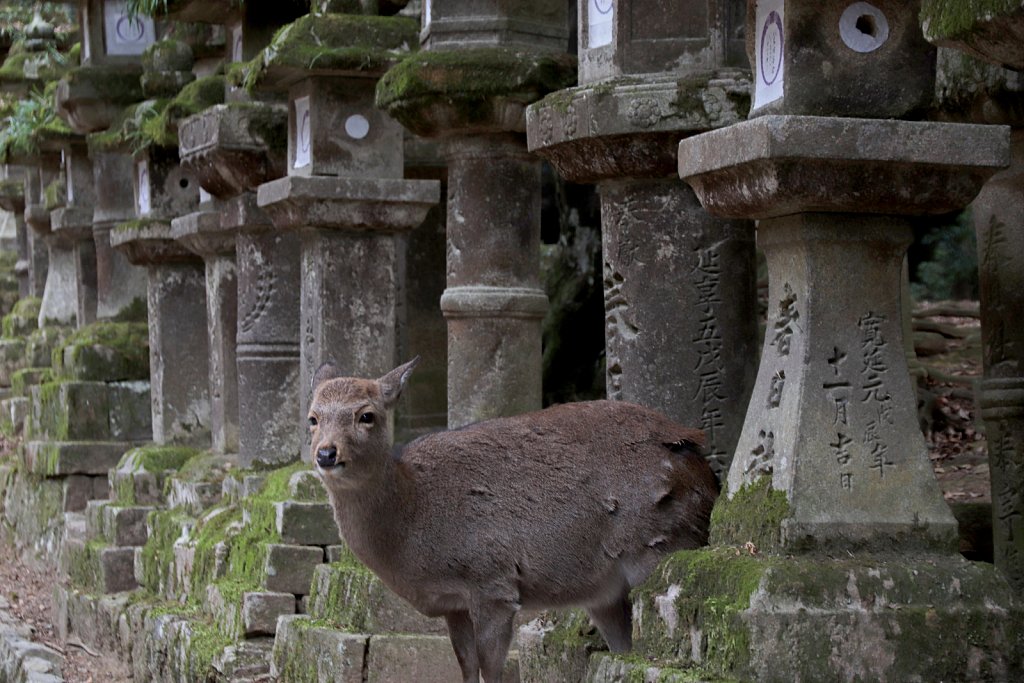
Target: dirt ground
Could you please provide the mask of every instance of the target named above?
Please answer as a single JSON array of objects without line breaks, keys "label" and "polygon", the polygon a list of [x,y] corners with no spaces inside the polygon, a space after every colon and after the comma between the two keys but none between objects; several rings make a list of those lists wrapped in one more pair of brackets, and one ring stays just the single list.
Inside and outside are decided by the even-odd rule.
[{"label": "dirt ground", "polygon": [[53,599],[52,595],[55,579],[54,568],[44,566],[19,555],[6,533],[1,533],[0,538],[0,594],[9,601],[11,614],[17,619],[33,628],[35,640],[63,654],[62,670],[66,683],[117,683],[132,680],[129,668],[114,656],[93,651],[72,636],[67,643],[61,644],[51,619]]},{"label": "dirt ground", "polygon": [[[975,422],[976,410],[972,384],[982,373],[980,331],[976,302],[953,302],[939,305],[926,306],[915,315],[915,346],[929,376],[921,384],[923,403],[920,416],[934,470],[947,501],[990,502],[988,460],[984,435]],[[67,643],[60,643],[51,621],[52,593],[55,578],[53,568],[31,562],[19,556],[0,527],[0,594],[10,601],[12,614],[35,629],[35,639],[64,654],[63,672],[67,683],[113,683],[132,680],[129,668],[113,656],[92,651],[74,637]],[[0,443],[0,452],[10,452],[10,444]]]}]

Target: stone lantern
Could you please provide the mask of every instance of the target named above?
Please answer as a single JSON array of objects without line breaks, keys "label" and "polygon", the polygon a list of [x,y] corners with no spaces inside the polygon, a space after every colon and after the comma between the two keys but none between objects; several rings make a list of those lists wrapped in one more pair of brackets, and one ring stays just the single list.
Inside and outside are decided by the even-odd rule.
[{"label": "stone lantern", "polygon": [[[312,375],[324,361],[334,360],[344,375],[378,376],[397,364],[396,335],[399,275],[396,236],[417,227],[438,199],[437,181],[403,179],[403,135],[400,127],[374,106],[374,88],[378,78],[415,40],[415,23],[405,18],[326,13],[304,17],[291,24],[263,54],[264,74],[257,87],[288,92],[289,107],[287,177],[260,185],[257,202],[278,228],[298,230],[301,238],[302,278],[300,384],[300,420],[305,424]],[[326,36],[321,56],[306,57],[293,46],[315,41],[313,35]]]},{"label": "stone lantern", "polygon": [[609,398],[632,401],[657,408],[680,422],[702,427],[708,437],[708,458],[717,473],[724,477],[738,437],[755,372],[756,339],[754,226],[750,220],[724,220],[710,216],[700,206],[692,190],[674,176],[678,138],[737,123],[749,108],[750,80],[737,30],[742,24],[744,7],[741,1],[657,3],[590,0],[579,7],[579,86],[554,93],[530,107],[526,118],[530,150],[549,160],[564,178],[576,182],[596,182],[601,196],[606,318],[607,388]]},{"label": "stone lantern", "polygon": [[88,156],[88,149],[85,139],[80,136],[74,136],[61,144],[61,158],[66,194],[64,206],[51,212],[52,231],[72,247],[77,327],[82,327],[96,320],[97,294],[96,250],[93,235],[93,215],[96,198],[93,186],[93,168]]},{"label": "stone lantern", "polygon": [[[957,554],[956,523],[936,484],[919,425],[901,337],[900,287],[903,253],[911,240],[910,217],[959,209],[971,200],[989,176],[1009,162],[1008,128],[890,119],[914,112],[935,59],[929,47],[911,34],[919,33],[916,3],[749,0],[747,37],[771,52],[752,51],[755,81],[765,83],[781,71],[782,95],[756,95],[753,120],[682,140],[679,149],[679,171],[709,212],[727,217],[759,219],[758,238],[769,262],[769,314],[759,371],[724,491],[715,508],[710,550],[692,551],[658,573],[637,611],[647,615],[636,648],[651,657],[668,654],[660,639],[671,631],[673,656],[740,679],[769,680],[784,672],[808,680],[964,680],[1017,675],[1023,663],[1013,642],[1024,625],[1024,610],[1006,581],[991,565],[967,562]],[[739,649],[728,652],[704,636],[723,623]],[[698,600],[675,602],[680,580],[702,588]],[[900,68],[853,84],[830,76],[874,72],[874,68]],[[970,639],[951,625],[972,623]]]}]

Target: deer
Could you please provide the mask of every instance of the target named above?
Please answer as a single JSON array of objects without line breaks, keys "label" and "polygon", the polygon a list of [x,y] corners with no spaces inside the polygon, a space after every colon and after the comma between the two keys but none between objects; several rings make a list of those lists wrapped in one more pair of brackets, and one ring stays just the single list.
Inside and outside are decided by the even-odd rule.
[{"label": "deer", "polygon": [[718,481],[702,454],[703,432],[679,426],[655,410],[624,402],[604,400],[569,403],[513,417],[498,418],[422,436],[401,447],[392,448],[391,415],[419,356],[374,380],[341,376],[333,362],[322,365],[313,376],[309,413],[311,465],[323,480],[338,528],[352,553],[383,581],[385,585],[427,617],[443,617],[465,683],[500,683],[517,611],[582,606],[613,653],[632,649],[631,589],[644,581],[667,553],[706,545],[711,510],[719,492]]}]

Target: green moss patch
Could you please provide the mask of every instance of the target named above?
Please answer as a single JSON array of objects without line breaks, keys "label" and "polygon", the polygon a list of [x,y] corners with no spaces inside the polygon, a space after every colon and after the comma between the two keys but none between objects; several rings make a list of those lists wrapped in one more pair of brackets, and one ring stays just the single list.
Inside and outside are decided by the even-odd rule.
[{"label": "green moss patch", "polygon": [[181,120],[224,102],[226,82],[222,75],[213,75],[196,80],[183,87],[179,93],[168,102],[158,114],[144,118],[140,127],[139,143],[143,147],[152,145],[169,147],[178,146],[178,126]]},{"label": "green moss patch", "polygon": [[165,99],[143,101],[126,108],[107,130],[89,135],[87,141],[91,152],[113,151],[127,148],[136,153],[153,144],[175,144],[177,139],[175,131],[172,143],[169,137],[165,138],[159,121],[170,101]]},{"label": "green moss patch", "polygon": [[8,338],[22,337],[38,328],[38,319],[41,307],[41,298],[35,297],[24,297],[17,302],[10,313],[4,316],[1,324],[3,337]]},{"label": "green moss patch", "polygon": [[954,38],[973,32],[977,23],[998,16],[1022,12],[1021,0],[922,0],[920,18],[930,38]]},{"label": "green moss patch", "polygon": [[457,118],[468,123],[489,120],[496,98],[528,105],[550,92],[570,87],[575,83],[577,67],[575,58],[569,55],[540,54],[503,48],[479,48],[475,49],[421,52],[407,58],[386,73],[377,85],[376,104],[413,131],[422,134],[431,134],[434,130],[421,116],[422,111],[436,105],[452,108],[458,112]]},{"label": "green moss patch", "polygon": [[77,330],[59,347],[53,351],[52,366],[61,377],[80,380],[113,381],[144,380],[149,379],[149,347],[148,324],[139,322],[103,322],[93,323]]},{"label": "green moss patch", "polygon": [[292,72],[297,71],[319,73],[344,71],[367,72],[380,71],[404,56],[418,44],[418,21],[404,17],[386,17],[343,14],[307,15],[282,28],[267,47],[245,67],[244,86],[250,90],[260,87],[268,75],[276,71]]},{"label": "green moss patch", "polygon": [[762,477],[755,483],[744,486],[731,497],[724,493],[718,498],[711,516],[709,543],[713,545],[743,546],[752,542],[759,552],[777,552],[781,546],[781,523],[789,514],[789,504],[785,493],[771,488],[771,477]]},{"label": "green moss patch", "polygon": [[19,396],[28,396],[28,391],[29,387],[53,381],[53,374],[51,368],[23,368],[13,373],[11,377],[11,385],[12,393]]}]

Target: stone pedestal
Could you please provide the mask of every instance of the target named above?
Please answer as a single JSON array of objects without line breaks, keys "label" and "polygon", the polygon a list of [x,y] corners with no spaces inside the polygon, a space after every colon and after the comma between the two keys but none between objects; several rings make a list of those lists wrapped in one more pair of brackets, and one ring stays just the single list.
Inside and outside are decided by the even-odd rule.
[{"label": "stone pedestal", "polygon": [[93,214],[96,203],[93,168],[88,158],[88,150],[83,138],[74,138],[62,144],[62,164],[66,187],[66,205],[51,212],[51,225],[54,235],[64,243],[71,245],[74,257],[76,321],[79,328],[96,320],[97,300],[97,267],[95,243],[93,237]]},{"label": "stone pedestal", "polygon": [[[944,679],[982,678],[977,670],[1020,671],[1019,655],[1007,655],[1005,642],[1024,625],[1022,606],[1008,596],[1003,579],[990,568],[977,564],[965,573],[962,559],[956,557],[956,524],[934,480],[916,418],[916,405],[902,344],[899,293],[903,253],[910,240],[909,215],[950,211],[966,204],[994,171],[1008,162],[1007,129],[987,126],[796,116],[767,116],[680,142],[680,173],[711,212],[728,217],[755,217],[770,268],[769,316],[760,368],[723,497],[716,506],[711,543],[737,547],[749,542],[769,556],[747,568],[760,583],[757,596],[742,594],[733,613],[745,638],[739,652],[741,677],[772,681],[798,661],[810,678],[849,677],[848,671],[873,671],[879,651],[893,653],[884,671],[942,672]],[[980,636],[962,647],[952,642],[919,659],[916,648],[902,649],[914,634],[884,626],[884,615],[859,620],[862,599],[885,600],[887,586],[900,584],[899,575],[915,575],[923,593],[907,593],[898,603],[911,614],[926,609],[927,595],[953,585],[966,604],[928,604],[939,622],[970,614]],[[835,570],[832,558],[848,554],[877,568],[847,570],[847,590],[864,598],[821,602],[807,593],[807,585],[770,580],[807,565],[816,576]],[[815,633],[826,641],[856,643],[873,632],[886,634],[872,648],[852,647],[840,658],[796,633]],[[684,627],[709,630],[714,619],[702,604]],[[719,557],[715,573],[728,574],[739,565]],[[775,553],[801,555],[771,570]],[[712,652],[705,650],[717,666],[737,653]],[[888,576],[878,587],[865,582],[873,575]],[[783,605],[806,604],[811,609],[794,613]]]},{"label": "stone pedestal", "polygon": [[1024,232],[1019,227],[1024,224],[1024,130],[1016,129],[1013,140],[1013,165],[988,182],[972,205],[978,243],[984,373],[980,388],[980,411],[985,423],[991,469],[995,563],[1008,574],[1018,591],[1024,590],[1024,439],[1024,331],[1020,323],[1024,315]]},{"label": "stone pedestal", "polygon": [[303,430],[297,422],[295,401],[299,396],[300,282],[300,240],[297,232],[277,230],[256,203],[255,187],[284,174],[286,151],[272,142],[287,135],[287,109],[283,106],[254,102],[217,106],[184,120],[179,127],[180,149],[184,165],[193,171],[206,191],[217,197],[220,230],[234,237],[237,301],[234,357],[237,376],[237,449],[240,465],[290,462],[299,456]]},{"label": "stone pedestal", "polygon": [[665,3],[642,9],[607,3],[581,4],[579,14],[580,55],[578,87],[556,92],[530,107],[526,121],[531,150],[549,160],[564,178],[576,182],[597,182],[601,197],[606,317],[607,397],[654,407],[680,422],[706,430],[708,459],[721,477],[728,469],[754,379],[756,338],[754,226],[750,220],[723,220],[707,215],[689,187],[674,178],[678,139],[738,122],[749,107],[751,83],[735,28],[743,23],[742,2],[729,1]]},{"label": "stone pedestal", "polygon": [[27,227],[24,221],[25,199],[25,186],[24,173],[21,169],[8,164],[4,168],[5,179],[0,183],[0,207],[14,216],[16,232],[17,260],[15,267],[15,272],[18,280],[19,298],[26,298],[29,294],[28,244]]},{"label": "stone pedestal", "polygon": [[42,236],[50,231],[49,214],[42,205],[42,188],[37,167],[29,168],[26,176],[24,221],[26,226],[26,256],[28,268],[29,296],[43,298],[48,275],[48,249]]},{"label": "stone pedestal", "polygon": [[203,259],[205,264],[207,337],[209,345],[209,377],[210,423],[213,450],[218,453],[235,453],[238,449],[238,382],[236,360],[237,281],[235,261],[235,233],[222,228],[219,207],[211,201],[212,205],[172,221],[172,237]]},{"label": "stone pedestal", "polygon": [[137,318],[144,317],[147,281],[146,270],[130,263],[121,251],[113,249],[111,245],[111,231],[118,225],[135,217],[132,179],[134,164],[131,154],[121,151],[104,151],[93,149],[90,154],[93,164],[96,201],[93,212],[93,235],[96,257],[97,305],[97,319],[105,320],[127,317]]},{"label": "stone pedestal", "polygon": [[395,233],[414,229],[437,200],[437,183],[427,181],[291,176],[259,186],[258,203],[278,228],[300,229],[302,256],[301,357],[300,362],[301,418],[305,420],[312,375],[323,362],[333,360],[344,374],[352,376],[373,376],[395,360],[396,288]]},{"label": "stone pedestal", "polygon": [[147,300],[150,344],[150,372],[153,440],[158,444],[175,443],[204,447],[210,444],[210,376],[206,313],[206,281],[203,261],[174,240],[169,223],[152,220],[122,224],[111,233],[111,245],[124,253],[132,264],[146,267],[148,275],[148,296]]}]

